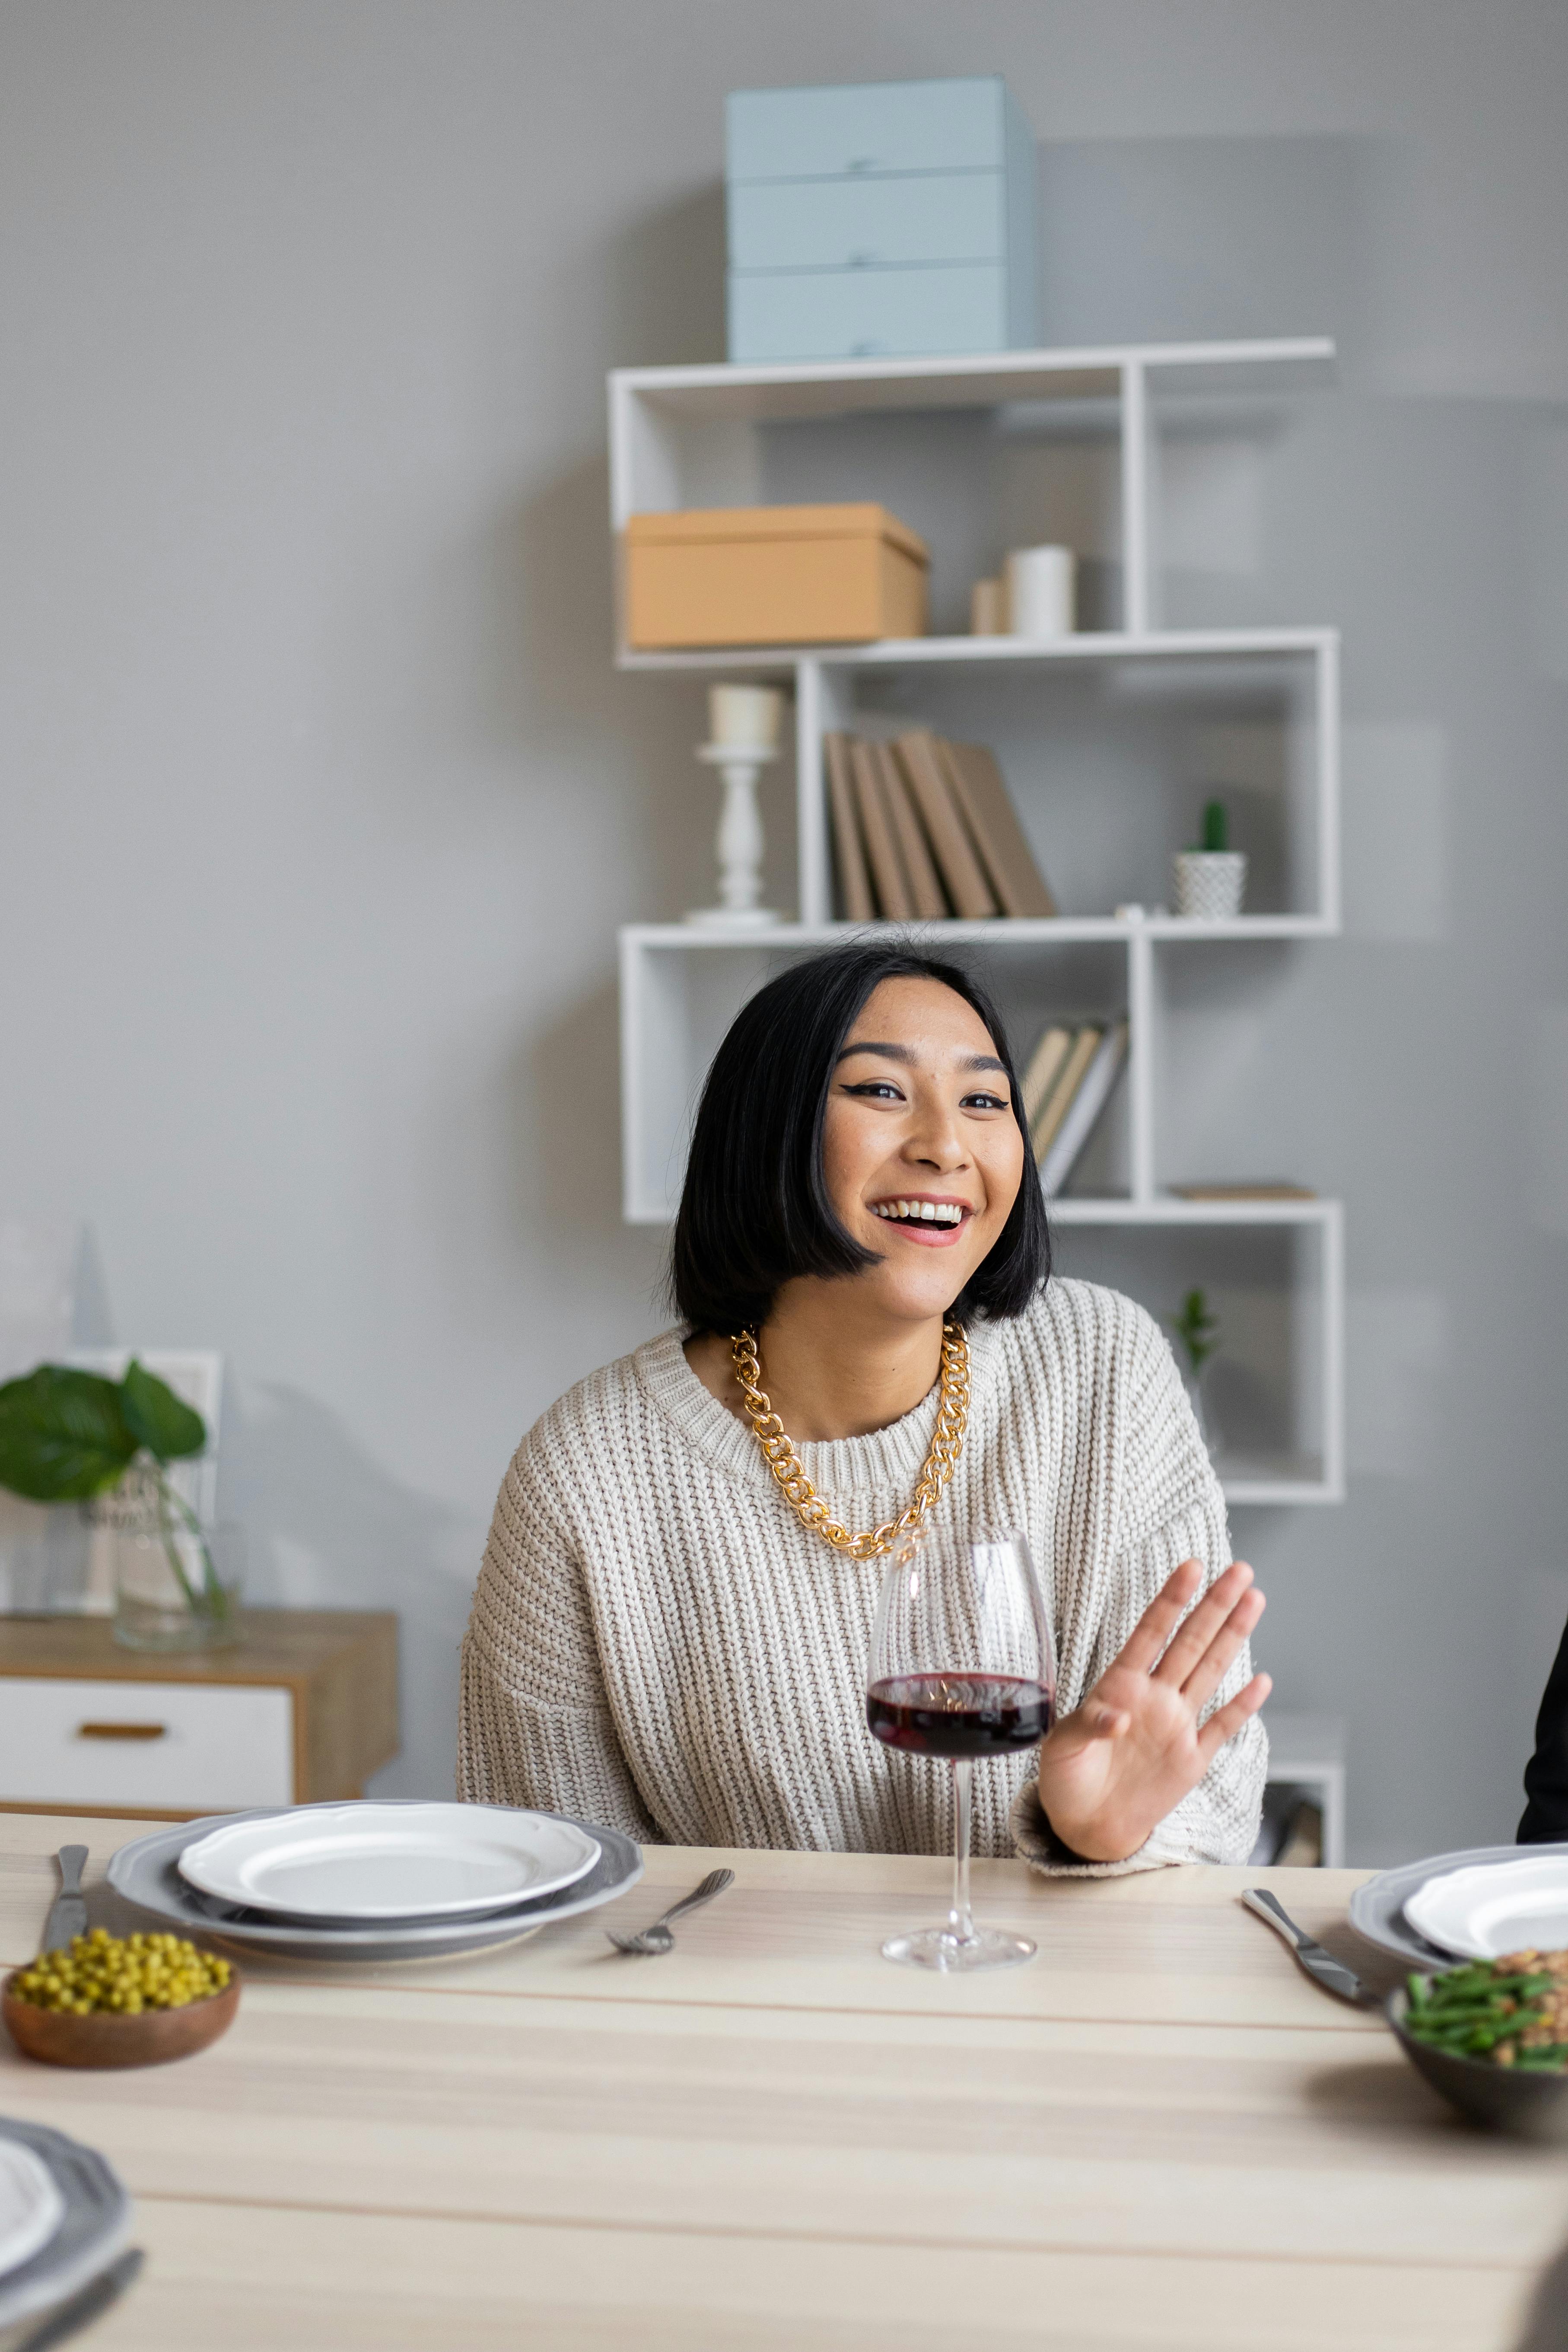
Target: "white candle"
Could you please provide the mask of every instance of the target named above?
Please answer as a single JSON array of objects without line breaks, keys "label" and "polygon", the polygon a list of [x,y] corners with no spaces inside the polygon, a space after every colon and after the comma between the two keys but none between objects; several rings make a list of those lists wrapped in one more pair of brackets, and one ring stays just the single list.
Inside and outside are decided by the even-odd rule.
[{"label": "white candle", "polygon": [[715,685],[709,689],[710,733],[712,744],[772,751],[777,747],[783,708],[783,695],[774,688],[739,685]]},{"label": "white candle", "polygon": [[1011,551],[1005,562],[1009,632],[1029,639],[1051,639],[1073,633],[1075,626],[1075,554],[1065,546],[1044,545]]}]

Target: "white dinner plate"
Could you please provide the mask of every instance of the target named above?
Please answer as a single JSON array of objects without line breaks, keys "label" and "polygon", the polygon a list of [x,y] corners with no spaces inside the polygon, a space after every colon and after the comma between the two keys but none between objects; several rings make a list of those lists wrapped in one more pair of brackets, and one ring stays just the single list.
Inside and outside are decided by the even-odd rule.
[{"label": "white dinner plate", "polygon": [[131,2230],[132,2207],[123,2187],[104,2158],[47,2126],[0,2116],[0,2144],[8,2152],[17,2146],[43,2166],[61,2204],[61,2219],[46,2242],[26,2260],[0,2273],[0,2341],[10,2342],[22,2325],[53,2313],[101,2274],[121,2251]]},{"label": "white dinner plate", "polygon": [[1430,1878],[1404,1902],[1405,1919],[1426,1940],[1457,1956],[1487,1960],[1526,1948],[1554,1950],[1568,1948],[1568,1858],[1560,1853],[1538,1853],[1507,1861],[1472,1865]]},{"label": "white dinner plate", "polygon": [[47,2165],[27,2147],[16,2140],[0,2137],[0,2277],[13,2271],[37,2254],[56,2233],[66,2213],[65,2200]]},{"label": "white dinner plate", "polygon": [[370,1802],[312,1807],[231,1823],[195,1842],[180,1853],[179,1870],[192,1885],[217,1899],[286,1919],[342,1922],[453,1918],[492,1912],[568,1886],[589,1872],[600,1856],[600,1844],[574,1823],[552,1814],[451,1803]]},{"label": "white dinner plate", "polygon": [[500,1948],[544,1925],[570,1918],[617,1899],[641,1878],[645,1867],[639,1846],[613,1826],[567,1821],[601,1846],[600,1857],[590,1871],[566,1887],[489,1912],[454,1917],[354,1922],[284,1920],[247,1906],[228,1905],[196,1889],[177,1868],[180,1853],[218,1830],[236,1827],[239,1821],[277,1820],[286,1809],[269,1808],[237,1817],[209,1817],[162,1827],[112,1852],[106,1871],[110,1890],[129,1906],[127,1916],[105,1921],[124,1933],[149,1925],[137,1912],[150,1914],[159,1926],[204,1941],[216,1937],[258,1958],[363,1965],[448,1960]]}]

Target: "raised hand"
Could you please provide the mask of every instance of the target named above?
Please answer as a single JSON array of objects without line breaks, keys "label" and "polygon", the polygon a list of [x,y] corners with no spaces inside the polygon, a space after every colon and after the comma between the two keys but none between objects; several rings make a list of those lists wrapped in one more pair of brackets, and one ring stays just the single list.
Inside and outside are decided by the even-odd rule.
[{"label": "raised hand", "polygon": [[1261,1707],[1272,1685],[1268,1675],[1260,1673],[1204,1724],[1198,1720],[1264,1612],[1265,1601],[1246,1562],[1232,1562],[1183,1622],[1204,1577],[1201,1563],[1189,1559],[1175,1570],[1140,1620],[1119,1656],[1071,1715],[1056,1723],[1039,1750],[1039,1802],[1055,1832],[1074,1852],[1088,1860],[1121,1860],[1136,1853],[1157,1825],[1202,1778],[1215,1754]]}]

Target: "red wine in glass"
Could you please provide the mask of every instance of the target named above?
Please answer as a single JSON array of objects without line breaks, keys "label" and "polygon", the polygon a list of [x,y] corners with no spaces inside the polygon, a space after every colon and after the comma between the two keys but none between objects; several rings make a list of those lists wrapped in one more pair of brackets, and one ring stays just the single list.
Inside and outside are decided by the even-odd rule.
[{"label": "red wine in glass", "polygon": [[953,1842],[952,1897],[945,1924],[889,1937],[881,1947],[885,1957],[901,1963],[946,1971],[1011,1965],[1033,1957],[1034,1943],[1007,1930],[976,1927],[971,1909],[969,1886],[972,1779],[976,1763],[990,1769],[1037,1747],[1050,1729],[1054,1711],[1055,1651],[1042,1592],[1024,1536],[1014,1532],[966,1536],[927,1529],[889,1560],[879,1595],[866,1680],[866,1719],[872,1737],[910,1758],[945,1759],[951,1778]]},{"label": "red wine in glass", "polygon": [[1050,1695],[1040,1682],[1000,1674],[919,1673],[888,1677],[870,1685],[867,1694],[867,1720],[873,1736],[890,1747],[913,1754],[970,1759],[1016,1753],[1037,1745],[1051,1727]]}]

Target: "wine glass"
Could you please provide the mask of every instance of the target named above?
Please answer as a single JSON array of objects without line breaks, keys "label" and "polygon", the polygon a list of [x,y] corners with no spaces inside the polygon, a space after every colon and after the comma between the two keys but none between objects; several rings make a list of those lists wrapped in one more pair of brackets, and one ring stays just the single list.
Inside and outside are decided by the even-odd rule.
[{"label": "wine glass", "polygon": [[1026,1539],[1017,1532],[973,1538],[941,1538],[927,1532],[899,1554],[886,1572],[874,1624],[868,1675],[867,1720],[873,1737],[908,1754],[948,1758],[952,1780],[954,1871],[952,1907],[945,1926],[893,1937],[880,1948],[888,1958],[946,1972],[1010,1964],[1031,1958],[1037,1947],[1025,1937],[975,1927],[970,1906],[971,1780],[973,1759],[1018,1754],[1036,1746],[1050,1728],[1055,1703],[1055,1654],[1042,1594]]}]

